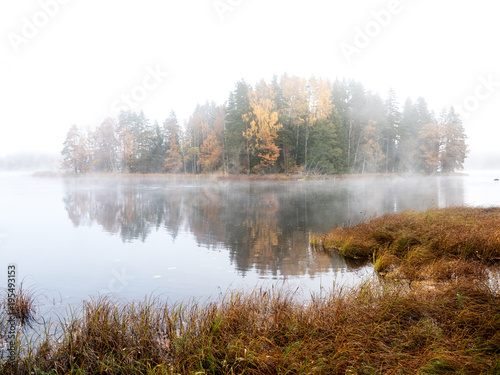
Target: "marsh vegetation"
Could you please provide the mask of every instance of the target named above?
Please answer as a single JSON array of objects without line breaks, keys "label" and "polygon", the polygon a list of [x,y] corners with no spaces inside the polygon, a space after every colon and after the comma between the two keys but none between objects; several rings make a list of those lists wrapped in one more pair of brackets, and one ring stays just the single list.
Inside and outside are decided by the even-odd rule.
[{"label": "marsh vegetation", "polygon": [[[422,284],[410,288],[407,284],[394,282],[367,282],[354,289],[340,290],[323,298],[312,297],[307,304],[296,300],[292,292],[285,290],[255,290],[251,292],[233,291],[216,300],[200,303],[193,301],[180,304],[173,304],[152,298],[139,303],[118,304],[105,298],[84,302],[80,311],[63,323],[57,334],[43,334],[36,340],[28,341],[27,347],[18,347],[25,354],[0,364],[0,373],[5,374],[218,374],[268,374],[272,373],[333,374],[447,374],[452,373],[475,374],[497,374],[500,369],[500,296],[498,288],[479,281],[458,280],[430,290]],[[18,343],[27,341],[18,335]],[[53,332],[49,325],[45,332]]]},{"label": "marsh vegetation", "polygon": [[489,272],[500,260],[500,208],[496,207],[485,208],[479,207],[450,207],[441,209],[433,208],[423,212],[407,211],[401,213],[389,214],[352,226],[343,226],[335,228],[332,232],[321,236],[312,236],[311,243],[316,247],[328,252],[336,252],[348,258],[364,258],[373,260],[375,270],[380,274],[414,280],[450,281],[459,278],[469,278],[484,280],[489,277]]},{"label": "marsh vegetation", "polygon": [[[376,270],[385,277],[370,279],[353,288],[339,288],[324,296],[313,294],[305,301],[292,290],[285,288],[255,289],[251,291],[233,290],[203,302],[194,299],[175,303],[153,296],[141,302],[118,302],[104,296],[86,301],[68,317],[56,323],[45,323],[35,339],[26,337],[34,332],[20,329],[16,341],[18,357],[0,363],[2,374],[202,374],[267,374],[271,373],[334,374],[497,374],[500,370],[500,288],[492,270],[498,261],[500,249],[500,208],[453,207],[446,209],[431,209],[424,212],[407,211],[399,214],[386,215],[351,227],[339,227],[329,234],[312,238],[313,245],[320,251],[338,251],[346,257],[372,259]],[[32,295],[24,293],[23,300],[33,303]],[[21,310],[33,314],[32,307]]]}]

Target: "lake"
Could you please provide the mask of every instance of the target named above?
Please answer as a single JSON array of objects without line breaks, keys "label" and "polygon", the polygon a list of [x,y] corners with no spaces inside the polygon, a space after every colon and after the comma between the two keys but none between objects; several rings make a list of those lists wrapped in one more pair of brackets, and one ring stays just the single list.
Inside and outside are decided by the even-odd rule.
[{"label": "lake", "polygon": [[371,266],[350,263],[338,256],[331,257],[310,248],[309,240],[312,233],[325,233],[339,225],[352,224],[387,213],[459,205],[500,205],[500,183],[493,181],[500,173],[476,173],[467,175],[418,177],[356,177],[341,179],[286,181],[220,181],[210,178],[191,179],[96,177],[40,178],[24,173],[0,173],[0,271],[0,288],[7,283],[7,265],[14,262],[18,268],[18,280],[37,291],[39,304],[45,312],[80,302],[93,296],[109,295],[120,300],[141,300],[154,293],[174,302],[195,298],[206,300],[230,289],[250,289],[260,286],[285,286],[305,296],[322,294],[335,286],[352,285],[373,274]]}]

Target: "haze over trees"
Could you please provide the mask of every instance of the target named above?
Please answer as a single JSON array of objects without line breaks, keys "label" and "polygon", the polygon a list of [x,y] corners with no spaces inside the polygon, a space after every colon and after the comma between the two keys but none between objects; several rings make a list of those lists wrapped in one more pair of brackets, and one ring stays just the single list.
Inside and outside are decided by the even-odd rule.
[{"label": "haze over trees", "polygon": [[430,111],[424,98],[408,99],[401,106],[394,91],[390,90],[385,98],[365,89],[361,83],[355,81],[337,80],[333,82],[316,77],[304,78],[285,74],[268,82],[262,80],[253,86],[242,80],[237,82],[226,103],[220,106],[211,101],[197,107],[182,128],[173,110],[162,124],[152,123],[143,112],[121,112],[117,118],[106,118],[95,130],[83,130],[74,125],[68,131],[63,150],[63,168],[78,173],[91,172],[164,173],[211,173],[219,171],[226,173],[290,173],[297,172],[327,174],[356,173],[451,172],[462,169],[468,151],[462,121],[453,108],[445,109],[437,117]]}]

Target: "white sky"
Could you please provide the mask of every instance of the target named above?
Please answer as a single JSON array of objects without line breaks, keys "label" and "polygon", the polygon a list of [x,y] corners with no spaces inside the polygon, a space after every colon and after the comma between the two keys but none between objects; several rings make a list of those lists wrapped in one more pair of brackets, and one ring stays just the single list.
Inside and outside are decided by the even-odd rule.
[{"label": "white sky", "polygon": [[[72,124],[95,127],[106,117],[116,115],[113,109],[122,96],[132,94],[136,98],[134,110],[143,109],[148,117],[161,123],[174,108],[181,122],[189,117],[197,103],[213,100],[219,104],[224,102],[237,81],[243,78],[251,84],[262,78],[270,80],[273,74],[289,73],[306,77],[313,75],[330,78],[352,78],[384,96],[390,87],[395,90],[401,105],[407,97],[423,96],[438,115],[442,107],[466,103],[468,115],[464,122],[472,150],[498,150],[500,139],[499,103],[500,97],[500,29],[498,0],[354,0],[350,1],[318,0],[76,0],[24,0],[0,2],[0,155],[27,150],[60,152],[67,131]],[[346,43],[359,50],[347,59],[341,48],[341,43]],[[371,34],[363,47],[357,30],[363,30]],[[215,9],[214,4],[225,6],[231,10]],[[160,72],[155,80],[151,71]]]}]

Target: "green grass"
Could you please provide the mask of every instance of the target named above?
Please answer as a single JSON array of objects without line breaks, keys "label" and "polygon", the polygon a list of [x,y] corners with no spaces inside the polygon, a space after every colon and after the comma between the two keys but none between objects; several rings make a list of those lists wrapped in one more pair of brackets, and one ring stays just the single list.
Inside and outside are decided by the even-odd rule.
[{"label": "green grass", "polygon": [[424,212],[407,211],[402,213],[386,215],[349,227],[338,227],[328,234],[321,236],[313,236],[311,244],[328,252],[335,251],[348,258],[373,260],[375,271],[414,280],[431,280],[444,281],[462,277],[477,279],[488,278],[488,269],[495,266],[500,259],[500,208],[453,207],[440,209],[430,209]]}]

